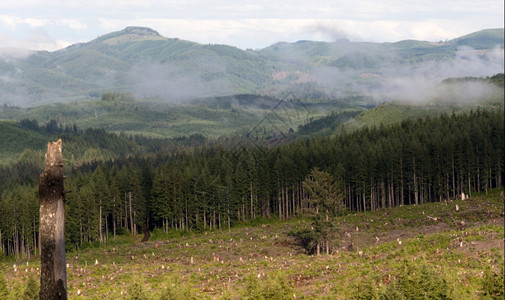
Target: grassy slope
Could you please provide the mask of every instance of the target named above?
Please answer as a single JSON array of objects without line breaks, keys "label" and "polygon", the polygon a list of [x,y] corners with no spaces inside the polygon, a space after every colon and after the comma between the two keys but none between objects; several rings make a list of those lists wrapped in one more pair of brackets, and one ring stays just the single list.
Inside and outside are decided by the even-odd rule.
[{"label": "grassy slope", "polygon": [[220,135],[233,133],[237,128],[255,123],[258,118],[245,112],[239,114],[233,113],[229,110],[208,108],[188,105],[170,105],[154,102],[143,101],[132,103],[120,103],[116,105],[100,100],[90,100],[61,104],[45,105],[26,110],[12,110],[3,115],[0,110],[0,117],[18,120],[25,118],[37,120],[41,125],[53,118],[65,126],[71,126],[75,123],[80,128],[103,128],[109,131],[118,133],[123,132],[127,134],[142,134],[155,137],[175,137],[200,133],[214,138]]},{"label": "grassy slope", "polygon": [[[257,225],[248,224],[228,230],[182,235],[173,232],[167,236],[157,233],[146,243],[139,243],[140,237],[128,238],[122,237],[103,246],[67,254],[69,299],[111,299],[124,298],[130,287],[136,282],[140,282],[149,295],[156,299],[167,286],[190,290],[200,298],[220,298],[224,295],[238,298],[249,283],[256,280],[262,285],[280,273],[287,280],[287,286],[298,299],[302,297],[311,298],[346,299],[358,289],[366,289],[364,282],[371,282],[380,289],[397,280],[398,272],[406,262],[415,264],[420,261],[424,261],[446,280],[454,296],[460,299],[478,299],[484,269],[490,265],[495,271],[503,260],[504,236],[503,213],[504,207],[503,189],[465,201],[461,200],[402,207],[371,212],[352,214],[339,218],[341,241],[330,256],[307,256],[289,232],[309,227],[308,219],[294,219],[282,222],[277,220]],[[5,271],[9,286],[15,286],[26,281],[29,274],[38,274],[38,259],[3,262],[0,266]],[[351,241],[354,245],[353,250],[347,250]],[[77,297],[78,289],[83,295]],[[459,211],[454,210],[457,204]]]},{"label": "grassy slope", "polygon": [[0,160],[0,165],[7,165],[15,162],[19,159],[21,154],[27,149],[36,150],[43,150],[49,138],[49,135],[24,128],[17,123],[12,121],[0,121],[0,139],[1,143]]},{"label": "grassy slope", "polygon": [[503,45],[504,37],[504,28],[499,29],[489,29],[483,30],[466,35],[455,39],[450,41],[451,44],[458,46],[462,45],[474,48],[475,49],[491,49],[497,45]]},{"label": "grassy slope", "polygon": [[[265,116],[273,111],[282,117],[290,120],[294,128],[313,116],[318,117],[335,110],[353,106],[340,103],[326,102],[324,109],[319,107],[317,103],[312,106],[309,100],[305,101],[308,106],[284,105],[278,105],[280,100],[253,95],[238,95],[244,99],[232,97],[225,97],[218,100],[208,99],[193,103],[169,104],[152,100],[137,100],[133,102],[120,102],[116,103],[98,100],[77,101],[64,104],[54,104],[25,109],[19,109],[15,108],[4,111],[0,108],[0,118],[20,121],[25,118],[37,120],[40,125],[44,125],[52,118],[64,126],[71,126],[75,123],[80,128],[103,128],[110,132],[132,134],[141,134],[152,137],[167,138],[192,135],[197,133],[212,138],[229,135],[247,130],[260,123]],[[296,118],[297,113],[304,115]],[[274,119],[273,123],[279,121]]]},{"label": "grassy slope", "polygon": [[[11,120],[34,119],[42,127],[50,120],[56,120],[63,128],[68,127],[72,128],[75,123],[80,129],[93,128],[102,128],[109,132],[130,135],[141,135],[157,138],[170,138],[200,134],[210,138],[214,138],[247,132],[254,128],[258,130],[275,128],[287,132],[286,126],[296,127],[311,117],[320,117],[328,111],[345,108],[339,103],[327,103],[324,110],[319,102],[307,107],[288,106],[277,105],[280,100],[252,95],[241,95],[217,99],[207,99],[191,104],[169,104],[150,100],[126,101],[117,103],[99,100],[76,101],[64,104],[54,104],[22,109],[0,107],[0,142],[0,166],[13,164],[19,159],[24,150],[45,151],[45,142],[62,136],[55,134],[48,134],[43,131],[33,131],[23,128]],[[83,156],[87,149],[67,139],[65,149],[76,157],[76,164],[86,160]],[[105,151],[104,158],[118,158],[104,148],[94,144],[88,146]],[[272,110],[277,114],[272,117]],[[266,116],[270,117],[265,121]]]},{"label": "grassy slope", "polygon": [[100,161],[113,160],[125,156],[139,155],[145,152],[145,148],[132,141],[127,137],[123,137],[103,132],[93,132],[89,131],[76,133],[72,132],[47,133],[43,127],[39,130],[28,129],[13,121],[0,120],[0,167],[11,166],[17,163],[28,163],[43,166],[44,155],[47,142],[56,140],[62,137],[64,145],[64,154],[66,158],[66,164],[69,168],[81,165],[95,160]]},{"label": "grassy slope", "polygon": [[[428,116],[436,116],[445,113],[456,113],[479,109],[503,109],[504,105],[503,99],[504,95],[503,88],[503,76],[499,77],[498,75],[488,79],[476,78],[458,78],[442,82],[438,87],[440,92],[435,98],[420,102],[410,102],[401,100],[390,102],[385,102],[371,109],[367,110],[336,128],[335,132],[339,132],[344,128],[347,130],[354,130],[366,126],[370,127],[384,125],[388,125],[400,122],[405,119],[416,119]],[[466,84],[472,84],[473,81],[479,84],[488,84],[491,89],[492,93],[485,96],[474,97],[466,100],[456,97],[452,94],[452,90],[462,86]]]}]

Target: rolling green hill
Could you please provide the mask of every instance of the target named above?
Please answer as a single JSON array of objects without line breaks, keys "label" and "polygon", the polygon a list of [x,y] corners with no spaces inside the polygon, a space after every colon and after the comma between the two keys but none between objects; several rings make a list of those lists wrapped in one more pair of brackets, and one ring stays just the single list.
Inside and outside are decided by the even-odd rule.
[{"label": "rolling green hill", "polygon": [[448,41],[432,42],[412,40],[406,40],[393,43],[380,43],[350,42],[346,40],[342,40],[332,43],[305,41],[301,41],[294,43],[278,43],[259,51],[261,54],[279,61],[297,61],[300,67],[302,61],[308,65],[325,65],[362,70],[372,69],[378,64],[395,62],[397,64],[426,61],[437,59],[441,60],[454,56],[459,47],[465,46],[480,50],[498,47],[503,48],[504,42],[503,37],[504,29],[490,29],[477,32]]},{"label": "rolling green hill", "polygon": [[57,122],[53,121],[44,126],[39,127],[37,122],[32,120],[24,119],[20,123],[9,121],[0,121],[0,167],[19,165],[26,163],[42,167],[47,143],[62,138],[65,144],[65,152],[68,157],[66,163],[69,168],[77,167],[83,164],[98,161],[102,162],[145,153],[146,147],[126,137],[108,133],[101,129],[81,131],[70,126],[63,128]]},{"label": "rolling green hill", "polygon": [[[75,124],[80,128],[103,128],[110,132],[121,133],[132,135],[140,134],[157,138],[168,138],[200,134],[213,138],[242,132],[254,126],[279,103],[278,99],[253,95],[237,95],[232,97],[210,98],[196,102],[177,104],[170,104],[150,99],[144,99],[128,101],[118,101],[86,100],[55,104],[48,104],[30,108],[6,107],[0,108],[0,119],[6,119],[20,121],[24,119],[32,119],[45,126],[50,120],[55,120],[63,127],[71,127]],[[324,114],[316,107],[306,112],[311,114],[318,115]],[[330,104],[329,108],[333,109],[337,106]]]},{"label": "rolling green hill", "polygon": [[[0,58],[0,101],[12,105],[30,106],[43,103],[64,102],[89,98],[99,98],[102,93],[108,91],[132,92],[138,97],[155,97],[169,101],[239,94],[267,94],[278,96],[289,91],[305,96],[324,97],[330,95],[344,97],[361,93],[360,87],[353,87],[352,82],[364,76],[380,77],[385,76],[384,71],[407,65],[415,66],[425,62],[447,60],[454,57],[458,47],[469,46],[484,52],[498,47],[503,49],[503,29],[482,30],[451,41],[436,43],[409,40],[395,43],[374,43],[339,41],[333,43],[310,41],[301,41],[293,43],[278,43],[258,51],[246,51],[226,45],[205,45],[183,40],[163,37],[152,29],[140,27],[128,27],[123,30],[107,34],[87,43],[76,44],[54,52],[41,51],[32,53],[23,59]],[[326,85],[332,86],[331,92]]]},{"label": "rolling green hill", "polygon": [[[301,125],[298,129],[299,134],[306,135],[332,135],[347,131],[352,131],[364,127],[375,127],[392,125],[407,119],[415,120],[420,118],[437,116],[443,114],[460,113],[480,109],[503,109],[504,105],[504,75],[501,73],[485,78],[468,77],[462,78],[449,78],[441,82],[435,87],[435,91],[432,96],[421,101],[405,101],[401,99],[381,103],[369,109],[361,109],[358,105],[354,109],[351,107],[319,118],[315,117],[309,123]],[[464,94],[472,94],[472,90],[477,91],[469,96]]]},{"label": "rolling green hill", "polygon": [[[246,94],[223,97],[204,98],[197,101],[179,104],[171,104],[151,99],[134,99],[131,94],[105,93],[103,99],[85,100],[62,103],[48,104],[27,108],[0,106],[0,139],[5,145],[0,148],[0,166],[15,164],[20,160],[20,154],[26,149],[42,153],[48,141],[57,139],[63,131],[72,144],[65,147],[75,158],[71,165],[79,165],[93,160],[92,152],[101,161],[118,158],[123,156],[142,154],[146,148],[127,141],[128,137],[140,135],[144,138],[157,139],[170,145],[170,139],[188,138],[196,135],[211,139],[242,135],[254,129],[264,132],[274,130],[281,130],[288,132],[290,127],[294,129],[307,122],[311,118],[317,118],[333,111],[352,109],[361,110],[356,102],[346,99],[322,101],[308,100],[298,106],[286,105],[283,101],[271,97]],[[111,139],[117,135],[121,136],[119,144],[126,143],[127,149],[113,149],[116,140],[110,142],[110,146],[81,143],[79,140],[95,133],[104,134],[107,130],[106,139]],[[57,128],[46,130],[49,125]],[[94,130],[80,132],[89,128]],[[150,149],[156,153],[159,149]],[[104,154],[97,155],[97,151]]]},{"label": "rolling green hill", "polygon": [[[22,158],[22,153],[27,149],[38,151],[43,149],[47,142],[49,137],[49,135],[42,132],[32,130],[22,127],[19,123],[12,121],[0,121],[0,138],[2,149],[0,152],[0,166],[5,165],[13,164]],[[42,157],[42,152],[40,152],[40,157]]]},{"label": "rolling green hill", "polygon": [[451,45],[458,46],[464,46],[471,47],[475,49],[491,49],[497,45],[503,45],[504,41],[504,29],[488,29],[466,35],[459,38],[454,39],[449,42]]}]

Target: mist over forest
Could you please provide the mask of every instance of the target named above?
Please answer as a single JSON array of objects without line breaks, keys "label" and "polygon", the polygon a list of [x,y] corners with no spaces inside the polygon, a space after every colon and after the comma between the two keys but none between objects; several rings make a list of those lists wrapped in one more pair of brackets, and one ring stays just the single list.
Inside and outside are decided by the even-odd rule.
[{"label": "mist over forest", "polygon": [[[371,96],[378,102],[402,99],[409,101],[418,101],[434,98],[428,91],[436,91],[439,83],[446,78],[469,77],[486,77],[502,72],[504,67],[504,56],[503,29],[485,30],[447,41],[431,42],[408,40],[395,43],[378,43],[356,42],[340,39],[334,43],[311,41],[301,41],[293,43],[277,43],[263,49],[245,51],[226,45],[206,45],[162,36],[152,29],[139,27],[129,27],[124,30],[107,34],[87,43],[78,44],[53,52],[4,49],[0,53],[0,102],[15,106],[31,106],[44,103],[67,102],[84,98],[99,98],[102,93],[107,91],[130,92],[139,98],[155,98],[171,103],[206,97],[227,96],[238,94],[253,94],[280,97],[287,93],[292,93],[301,98],[341,98],[358,95]],[[460,96],[456,86],[452,91],[444,89],[449,98],[457,98],[450,95]],[[483,86],[474,88],[487,89]]]}]

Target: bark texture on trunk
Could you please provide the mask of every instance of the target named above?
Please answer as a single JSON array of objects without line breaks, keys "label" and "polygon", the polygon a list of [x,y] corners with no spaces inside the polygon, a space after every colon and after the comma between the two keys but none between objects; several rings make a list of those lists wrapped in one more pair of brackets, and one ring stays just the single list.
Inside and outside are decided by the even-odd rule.
[{"label": "bark texture on trunk", "polygon": [[63,169],[62,144],[61,139],[56,142],[48,144],[45,163],[45,170],[40,176],[39,188],[40,222],[41,264],[41,281],[40,300],[53,299],[67,299],[66,260],[65,256],[64,217],[65,212],[64,197],[64,182]]}]

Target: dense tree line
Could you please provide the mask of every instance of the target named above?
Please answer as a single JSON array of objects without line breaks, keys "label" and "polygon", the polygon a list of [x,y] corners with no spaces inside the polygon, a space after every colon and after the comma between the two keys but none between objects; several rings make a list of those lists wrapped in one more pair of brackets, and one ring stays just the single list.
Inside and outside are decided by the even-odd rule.
[{"label": "dense tree line", "polygon": [[311,118],[310,122],[299,126],[297,132],[301,135],[308,135],[317,133],[321,133],[323,131],[327,130],[331,133],[330,129],[334,130],[338,125],[347,121],[353,118],[361,112],[358,110],[356,111],[346,111],[339,113],[331,113],[331,114],[315,120]]},{"label": "dense tree line", "polygon": [[[115,235],[127,232],[138,234],[144,228],[170,230],[204,230],[225,229],[235,224],[260,217],[285,219],[300,214],[307,215],[323,208],[320,219],[328,220],[327,212],[334,210],[326,204],[337,198],[345,204],[345,210],[366,211],[397,206],[437,201],[503,186],[504,174],[504,123],[503,110],[478,110],[470,113],[446,115],[404,121],[395,125],[366,128],[332,137],[322,137],[299,140],[274,148],[265,146],[235,147],[237,140],[230,139],[164,156],[139,159],[130,158],[82,167],[71,172],[66,181],[66,188],[73,191],[67,195],[67,247],[79,247],[85,243],[104,242]],[[35,182],[4,186],[0,195],[0,214],[5,217],[0,224],[1,253],[25,255],[37,250],[38,204]],[[312,196],[307,184],[315,175],[314,170],[329,174],[335,180],[330,186],[340,194],[322,203]]]},{"label": "dense tree line", "polygon": [[[0,141],[0,148],[6,153],[16,157],[15,163],[0,165],[0,191],[4,189],[6,185],[13,183],[24,184],[36,182],[43,168],[44,158],[47,142],[61,138],[64,142],[65,172],[74,169],[80,169],[85,172],[96,168],[99,164],[115,162],[121,165],[123,160],[134,160],[139,157],[152,157],[155,162],[162,161],[175,153],[191,151],[192,149],[208,142],[204,135],[198,134],[167,139],[157,138],[150,138],[139,135],[114,134],[102,129],[91,129],[81,130],[75,124],[70,127],[63,127],[54,120],[50,120],[45,126],[40,126],[36,120],[23,119],[19,123],[3,127],[0,126],[0,136],[8,138]],[[3,133],[10,130],[26,136],[21,146],[10,147],[13,139],[19,137]],[[27,129],[25,131],[14,131],[19,128]],[[22,151],[16,152],[20,150],[22,145],[26,148]]]}]

